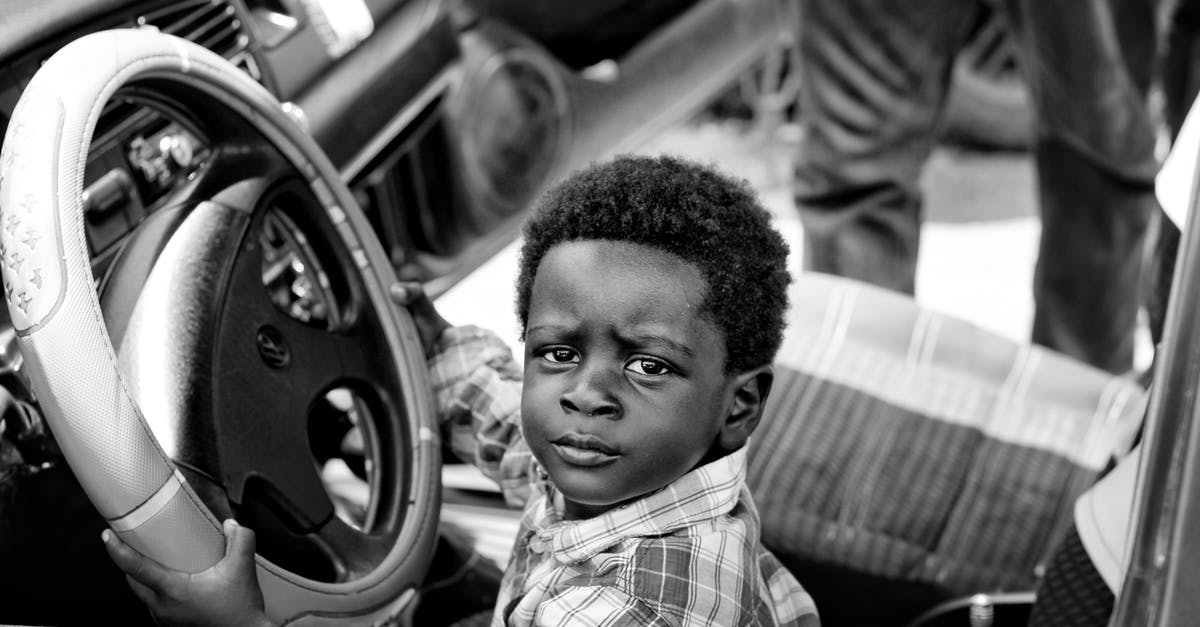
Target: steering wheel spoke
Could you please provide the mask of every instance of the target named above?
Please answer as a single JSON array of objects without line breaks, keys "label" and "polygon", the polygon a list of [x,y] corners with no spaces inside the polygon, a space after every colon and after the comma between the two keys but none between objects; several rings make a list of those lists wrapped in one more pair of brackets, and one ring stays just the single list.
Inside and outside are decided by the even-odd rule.
[{"label": "steering wheel spoke", "polygon": [[315,536],[320,544],[328,550],[340,579],[355,579],[371,571],[390,547],[396,542],[395,532],[378,535],[367,533],[350,525],[339,517],[335,516],[317,530]]},{"label": "steering wheel spoke", "polygon": [[315,462],[294,453],[306,445],[301,435],[287,434],[276,438],[249,438],[241,445],[226,448],[225,480],[239,518],[254,528],[254,521],[268,515],[294,535],[309,533],[327,523],[334,515],[333,504],[320,478]]}]

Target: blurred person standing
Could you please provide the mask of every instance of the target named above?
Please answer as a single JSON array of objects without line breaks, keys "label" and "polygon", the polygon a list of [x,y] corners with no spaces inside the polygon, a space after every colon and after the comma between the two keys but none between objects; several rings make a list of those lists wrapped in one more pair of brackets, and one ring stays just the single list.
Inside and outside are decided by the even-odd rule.
[{"label": "blurred person standing", "polygon": [[[1153,190],[1156,133],[1145,98],[1155,66],[1155,0],[1006,0],[999,7],[1012,30],[1035,110],[1034,156],[1038,178],[1042,233],[1033,286],[1035,309],[1032,340],[1117,374],[1131,370],[1145,234],[1156,207]],[[947,96],[953,62],[982,6],[961,0],[801,0],[799,27],[802,141],[794,174],[794,196],[805,234],[805,269],[855,278],[910,294],[914,292],[922,213],[920,174],[935,144]]]},{"label": "blurred person standing", "polygon": [[1164,95],[1164,116],[1172,137],[1176,137],[1200,90],[1200,0],[1161,0],[1165,25],[1163,58],[1161,75]]},{"label": "blurred person standing", "polygon": [[[1164,105],[1163,110],[1166,125],[1173,143],[1177,141],[1184,122],[1200,92],[1200,0],[1164,0],[1161,4],[1164,27],[1161,78]],[[1181,216],[1177,215],[1172,220],[1161,211],[1152,223],[1150,236],[1153,242],[1147,275],[1151,281],[1147,305],[1150,333],[1156,348],[1161,338],[1175,262],[1181,238]],[[1184,147],[1191,151],[1195,147]]]}]

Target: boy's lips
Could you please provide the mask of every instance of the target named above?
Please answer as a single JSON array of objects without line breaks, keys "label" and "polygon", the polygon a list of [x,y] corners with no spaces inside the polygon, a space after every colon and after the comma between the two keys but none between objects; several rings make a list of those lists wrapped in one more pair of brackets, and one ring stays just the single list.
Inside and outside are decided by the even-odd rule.
[{"label": "boy's lips", "polygon": [[619,451],[597,436],[574,433],[570,433],[559,437],[551,442],[559,456],[571,465],[586,466],[594,466],[609,462],[619,457]]}]

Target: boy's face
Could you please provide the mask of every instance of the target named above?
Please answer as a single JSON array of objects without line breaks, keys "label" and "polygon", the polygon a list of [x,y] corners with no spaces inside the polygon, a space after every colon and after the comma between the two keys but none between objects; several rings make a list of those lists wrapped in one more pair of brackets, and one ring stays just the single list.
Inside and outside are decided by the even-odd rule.
[{"label": "boy's face", "polygon": [[525,372],[522,411],[524,435],[533,452],[566,499],[568,518],[590,517],[658,489],[696,467],[717,442],[730,443],[722,435],[735,409],[739,376],[724,374],[726,351],[722,334],[699,310],[708,287],[697,267],[675,256],[647,246],[624,242],[588,240],[558,244],[541,260],[532,289],[525,342]]}]

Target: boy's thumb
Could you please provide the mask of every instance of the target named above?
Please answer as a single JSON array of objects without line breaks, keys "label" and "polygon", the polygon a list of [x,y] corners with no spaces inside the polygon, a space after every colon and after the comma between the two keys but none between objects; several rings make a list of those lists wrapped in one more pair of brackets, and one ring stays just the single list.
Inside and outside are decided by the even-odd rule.
[{"label": "boy's thumb", "polygon": [[409,306],[423,294],[423,286],[417,282],[410,282],[400,281],[389,286],[389,295],[393,302],[402,306]]},{"label": "boy's thumb", "polygon": [[226,519],[223,524],[223,529],[226,536],[226,557],[232,557],[247,558],[252,560],[255,552],[256,536],[254,531],[246,527],[242,526],[232,519]]}]

